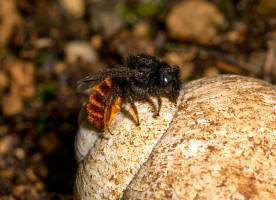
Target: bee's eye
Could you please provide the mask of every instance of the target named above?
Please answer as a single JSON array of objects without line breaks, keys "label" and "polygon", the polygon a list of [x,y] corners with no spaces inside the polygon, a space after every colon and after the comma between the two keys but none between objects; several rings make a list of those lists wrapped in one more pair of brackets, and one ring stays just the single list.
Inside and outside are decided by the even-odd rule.
[{"label": "bee's eye", "polygon": [[171,79],[167,76],[161,76],[161,85],[165,87],[166,86],[169,84],[170,80]]},{"label": "bee's eye", "polygon": [[163,80],[165,85],[168,83],[168,78],[166,77],[165,76]]}]

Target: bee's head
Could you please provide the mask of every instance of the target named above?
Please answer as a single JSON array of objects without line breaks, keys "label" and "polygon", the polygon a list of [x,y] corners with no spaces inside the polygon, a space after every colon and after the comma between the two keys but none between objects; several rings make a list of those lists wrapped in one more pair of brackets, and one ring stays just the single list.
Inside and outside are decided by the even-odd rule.
[{"label": "bee's head", "polygon": [[168,96],[175,102],[179,94],[180,88],[180,82],[179,75],[180,77],[180,72],[179,68],[175,66],[171,66],[165,63],[161,63],[161,67],[159,69],[159,85],[161,90],[164,94]]},{"label": "bee's head", "polygon": [[154,57],[147,55],[142,54],[138,55],[129,57],[128,61],[127,62],[127,67],[131,69],[135,69],[139,71],[140,75],[139,76],[139,80],[137,77],[136,82],[138,83],[145,86],[150,86],[153,90],[155,86],[159,88],[162,94],[166,95],[172,99],[170,100],[176,101],[177,98],[179,94],[180,88],[180,83],[179,76],[180,72],[179,68],[175,66],[171,66],[164,62],[161,62]]}]

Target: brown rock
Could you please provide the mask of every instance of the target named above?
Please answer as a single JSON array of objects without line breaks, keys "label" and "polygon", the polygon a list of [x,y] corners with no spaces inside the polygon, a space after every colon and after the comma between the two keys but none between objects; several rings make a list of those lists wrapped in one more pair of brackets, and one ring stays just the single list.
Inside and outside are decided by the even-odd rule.
[{"label": "brown rock", "polygon": [[241,74],[242,72],[242,71],[239,67],[225,62],[221,60],[218,60],[216,63],[216,67],[221,70],[225,72],[236,74]]},{"label": "brown rock", "polygon": [[260,2],[258,8],[259,12],[264,16],[269,18],[271,17],[275,17],[276,15],[275,11],[276,7],[276,1],[272,0],[260,0]]},{"label": "brown rock", "polygon": [[11,93],[14,97],[16,96],[24,98],[32,98],[35,92],[34,81],[34,68],[32,64],[30,63],[24,62],[17,60],[15,61],[8,62],[7,65],[11,78]]},{"label": "brown rock", "polygon": [[18,185],[14,188],[12,192],[13,194],[14,195],[18,197],[22,196],[24,192],[24,190],[25,192],[27,188],[25,184],[24,186],[22,183],[22,185]]},{"label": "brown rock", "polygon": [[0,155],[6,154],[7,153],[11,151],[14,147],[18,141],[16,138],[10,135],[6,135],[6,136],[0,138]]},{"label": "brown rock", "polygon": [[69,63],[76,63],[80,60],[81,60],[88,63],[93,63],[97,62],[98,58],[97,52],[96,51],[90,43],[85,41],[72,41],[68,43],[65,48],[66,60]]},{"label": "brown rock", "polygon": [[204,69],[204,74],[203,72],[204,77],[210,77],[215,76],[219,74],[219,70],[215,67],[208,67],[205,71]]},{"label": "brown rock", "polygon": [[58,138],[57,137],[56,133],[46,133],[40,138],[39,142],[39,146],[41,147],[43,152],[47,155],[54,153],[60,146],[60,142]]},{"label": "brown rock", "polygon": [[170,12],[167,17],[166,22],[166,26],[168,30],[170,37],[177,40],[186,41],[194,41],[199,42],[205,44],[212,44],[218,42],[217,31],[217,26],[222,25],[224,21],[223,15],[216,9],[215,5],[207,1],[201,0],[187,0],[189,1],[184,1],[177,4],[175,6]]},{"label": "brown rock", "polygon": [[[77,172],[74,193],[75,199],[143,199],[276,199],[275,185],[276,181],[275,173],[276,169],[276,150],[275,146],[276,134],[276,97],[276,87],[263,81],[246,77],[231,75],[211,77],[191,82],[182,88],[177,107],[164,98],[160,117],[152,118],[151,107],[144,103],[136,103],[142,120],[140,126],[136,127],[131,120],[121,114],[118,115],[111,126],[113,135],[103,133],[106,139],[101,139],[98,133],[87,126],[85,116],[80,122],[80,127],[75,146],[79,156],[79,168]],[[85,140],[86,136],[90,137],[90,144]],[[81,148],[86,146],[86,150]]]},{"label": "brown rock", "polygon": [[119,1],[98,1],[93,5],[89,11],[90,15],[90,22],[92,30],[98,34],[102,35],[105,39],[111,37],[117,33],[124,25],[124,21],[117,10],[118,5]]},{"label": "brown rock", "polygon": [[99,35],[94,35],[92,36],[90,41],[92,46],[96,49],[101,49],[103,45],[103,40],[101,36]]},{"label": "brown rock", "polygon": [[13,29],[16,25],[20,23],[21,19],[21,17],[17,9],[16,8],[16,1],[14,0],[10,0],[6,1],[0,1],[0,22],[1,20],[0,27],[0,44],[1,44],[5,45],[9,40],[9,39],[11,36]]},{"label": "brown rock", "polygon": [[10,195],[3,195],[1,198],[1,200],[14,200],[15,198]]},{"label": "brown rock", "polygon": [[0,71],[0,93],[2,91],[7,87],[8,83],[8,79],[6,75],[3,71]]},{"label": "brown rock", "polygon": [[136,24],[135,25],[133,29],[133,33],[138,36],[140,37],[144,37],[148,35],[149,35],[150,29],[150,27],[148,23],[144,22],[139,22]]},{"label": "brown rock", "polygon": [[85,12],[85,1],[83,0],[62,0],[60,1],[63,7],[73,16],[78,18],[83,16]]},{"label": "brown rock", "polygon": [[17,96],[11,95],[7,95],[2,97],[1,106],[2,111],[5,116],[12,116],[21,113],[23,109],[23,104],[21,98]]}]

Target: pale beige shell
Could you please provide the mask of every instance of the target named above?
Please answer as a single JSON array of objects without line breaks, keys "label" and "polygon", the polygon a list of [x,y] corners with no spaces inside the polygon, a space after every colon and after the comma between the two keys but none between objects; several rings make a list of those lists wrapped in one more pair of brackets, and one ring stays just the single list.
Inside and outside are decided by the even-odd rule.
[{"label": "pale beige shell", "polygon": [[138,128],[124,113],[119,113],[111,127],[113,135],[105,132],[102,137],[87,124],[85,117],[85,113],[80,115],[80,126],[75,143],[76,155],[79,165],[76,176],[74,195],[74,200],[107,199],[184,199],[276,199],[276,88],[268,83],[252,78],[233,75],[225,75],[211,78],[206,78],[191,82],[182,88],[177,106],[164,98],[161,112],[159,118],[153,118],[152,106],[148,103],[142,102],[137,103],[141,123]]}]

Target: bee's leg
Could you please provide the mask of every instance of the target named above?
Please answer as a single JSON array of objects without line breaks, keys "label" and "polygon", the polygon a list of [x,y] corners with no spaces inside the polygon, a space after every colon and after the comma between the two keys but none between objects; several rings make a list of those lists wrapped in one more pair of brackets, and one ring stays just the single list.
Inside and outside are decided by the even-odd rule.
[{"label": "bee's leg", "polygon": [[111,130],[110,132],[109,126],[110,126],[112,121],[116,115],[116,113],[120,111],[122,102],[122,98],[118,96],[118,94],[117,89],[114,89],[111,93],[107,102],[106,110],[105,115],[105,127],[112,136]]},{"label": "bee's leg", "polygon": [[111,105],[112,107],[111,98],[111,94],[106,101],[107,103],[104,114],[104,127],[105,125],[104,129],[108,131],[111,135],[113,135],[110,130],[109,127],[109,123],[111,112]]},{"label": "bee's leg", "polygon": [[158,106],[156,116],[160,116],[159,115],[161,108],[162,103],[161,98],[159,93],[157,94]]},{"label": "bee's leg", "polygon": [[158,105],[157,106],[156,112],[153,117],[158,117],[160,112],[162,103],[159,91],[155,91],[155,94],[157,98],[158,103],[157,101]]},{"label": "bee's leg", "polygon": [[131,110],[134,115],[136,119],[136,124],[138,127],[140,123],[139,118],[138,112],[136,107],[134,103],[134,98],[132,92],[128,91],[128,100],[130,104]]},{"label": "bee's leg", "polygon": [[135,102],[130,102],[132,112],[133,112],[136,118],[136,124],[138,127],[140,123],[137,109],[134,103]]}]

